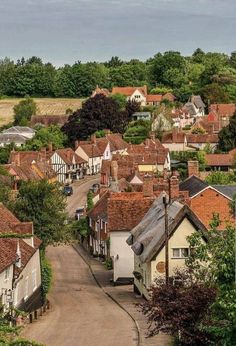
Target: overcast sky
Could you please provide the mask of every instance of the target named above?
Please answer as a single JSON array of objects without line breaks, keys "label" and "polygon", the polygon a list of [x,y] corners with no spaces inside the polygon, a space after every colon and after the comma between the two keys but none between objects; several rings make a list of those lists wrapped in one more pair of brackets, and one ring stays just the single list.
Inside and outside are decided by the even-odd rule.
[{"label": "overcast sky", "polygon": [[79,60],[84,61],[105,61],[116,55],[124,59],[138,58],[143,60],[154,55],[157,51],[177,50],[186,55],[191,54],[198,46],[207,51],[219,51],[229,53],[236,50],[236,0],[0,0],[0,58],[7,56],[13,59],[35,55],[43,58],[44,62],[49,61],[58,66]]}]

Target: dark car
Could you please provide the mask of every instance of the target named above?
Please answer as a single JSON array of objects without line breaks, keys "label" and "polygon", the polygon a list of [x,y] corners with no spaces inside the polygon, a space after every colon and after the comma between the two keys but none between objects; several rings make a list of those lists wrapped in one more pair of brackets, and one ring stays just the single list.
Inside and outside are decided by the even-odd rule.
[{"label": "dark car", "polygon": [[71,196],[73,194],[73,190],[72,186],[66,185],[65,185],[63,189],[63,194],[67,196]]},{"label": "dark car", "polygon": [[85,212],[85,208],[86,207],[83,206],[79,207],[77,210],[76,208],[75,215],[75,219],[78,220],[79,220],[81,216],[84,216]]}]

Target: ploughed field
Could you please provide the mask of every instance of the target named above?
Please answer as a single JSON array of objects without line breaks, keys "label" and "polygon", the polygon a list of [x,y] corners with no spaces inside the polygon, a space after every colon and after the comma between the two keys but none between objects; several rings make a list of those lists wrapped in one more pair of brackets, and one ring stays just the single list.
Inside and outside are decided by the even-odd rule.
[{"label": "ploughed field", "polygon": [[[70,109],[74,111],[81,107],[82,99],[68,98],[33,98],[37,105],[37,110],[36,115],[62,115],[66,114],[66,109]],[[10,122],[13,120],[13,107],[20,102],[23,98],[10,98],[8,99],[0,99],[0,126],[1,126]]]}]

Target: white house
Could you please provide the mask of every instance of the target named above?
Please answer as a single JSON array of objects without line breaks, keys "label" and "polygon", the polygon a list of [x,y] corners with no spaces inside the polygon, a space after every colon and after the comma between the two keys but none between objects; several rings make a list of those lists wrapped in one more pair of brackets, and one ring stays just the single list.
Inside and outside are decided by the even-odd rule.
[{"label": "white house", "polygon": [[50,161],[54,171],[56,172],[58,181],[63,183],[67,182],[71,183],[74,180],[78,180],[82,178],[86,174],[87,168],[87,161],[85,160],[74,152],[71,148],[65,148],[63,149],[59,149],[53,152]]},{"label": "white house", "polygon": [[6,145],[13,143],[18,147],[19,147],[23,146],[26,142],[28,140],[34,137],[36,131],[29,127],[14,126],[5,130],[0,133],[0,147],[4,147]]},{"label": "white house", "polygon": [[[0,294],[2,303],[8,308],[10,304],[19,309],[26,311],[32,311],[38,308],[42,305],[41,285],[41,274],[39,248],[41,241],[33,235],[33,225],[29,222],[21,222],[6,208],[0,203],[0,286]],[[27,238],[1,238],[1,233],[12,233],[16,234],[18,233],[22,235],[26,234]],[[31,233],[32,237],[28,237]]]},{"label": "white house", "polygon": [[[161,193],[139,224],[131,230],[131,234],[127,241],[134,253],[134,286],[136,291],[148,298],[148,289],[154,282],[158,276],[165,276],[165,268],[166,264],[165,259],[165,208],[163,198],[165,194]],[[186,238],[195,232],[201,232],[203,239],[206,240],[207,229],[187,205],[182,204],[177,201],[172,201],[167,207],[168,231],[169,236],[168,249],[169,275],[173,278],[176,269],[182,269],[185,265],[185,260],[189,255],[189,244]]]}]

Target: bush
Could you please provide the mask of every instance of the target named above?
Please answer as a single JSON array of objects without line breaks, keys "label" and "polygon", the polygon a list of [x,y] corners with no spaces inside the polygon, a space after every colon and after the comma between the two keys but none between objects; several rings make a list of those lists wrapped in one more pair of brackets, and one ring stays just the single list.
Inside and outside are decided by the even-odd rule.
[{"label": "bush", "polygon": [[105,265],[106,269],[109,270],[113,269],[113,263],[111,258],[107,259],[106,258]]},{"label": "bush", "polygon": [[42,287],[42,291],[43,301],[47,300],[46,299],[46,297],[50,290],[52,282],[52,270],[51,265],[46,258],[44,254],[45,253],[41,253],[41,275]]}]

